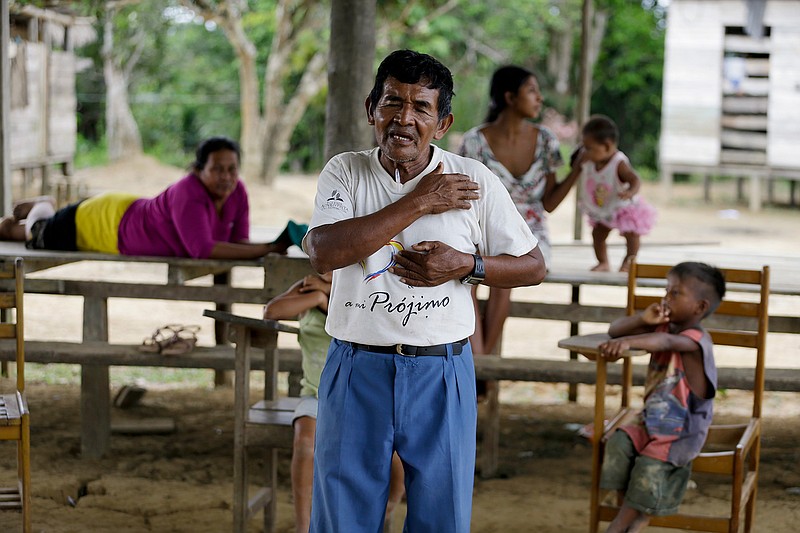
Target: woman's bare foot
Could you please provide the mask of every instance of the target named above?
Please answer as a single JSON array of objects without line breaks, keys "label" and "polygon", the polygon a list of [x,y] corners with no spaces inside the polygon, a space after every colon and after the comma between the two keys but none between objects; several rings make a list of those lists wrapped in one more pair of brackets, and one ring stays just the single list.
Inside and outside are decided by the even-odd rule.
[{"label": "woman's bare foot", "polygon": [[42,202],[49,202],[55,209],[56,203],[55,197],[47,196],[42,196],[38,197],[32,198],[22,200],[13,205],[12,215],[16,221],[20,221],[26,219],[30,211],[35,204]]},{"label": "woman's bare foot", "polygon": [[610,271],[610,267],[608,263],[599,263],[594,267],[590,269],[590,271],[599,272],[606,272]]},{"label": "woman's bare foot", "polygon": [[629,255],[627,256],[626,256],[621,265],[619,269],[619,272],[629,272],[630,268],[631,263],[632,264],[636,257],[635,255]]}]

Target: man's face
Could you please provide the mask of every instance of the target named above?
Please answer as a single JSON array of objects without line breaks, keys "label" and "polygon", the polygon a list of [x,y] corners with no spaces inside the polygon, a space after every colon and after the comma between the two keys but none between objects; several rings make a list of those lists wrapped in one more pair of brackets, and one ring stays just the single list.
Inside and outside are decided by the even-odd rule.
[{"label": "man's face", "polygon": [[430,152],[430,144],[432,140],[442,138],[452,123],[452,114],[440,121],[438,117],[438,90],[428,88],[421,84],[408,84],[400,82],[394,78],[390,77],[384,82],[382,95],[372,113],[369,108],[370,102],[366,100],[369,123],[375,127],[376,138],[381,151],[381,156],[397,164],[422,163],[427,166]]}]

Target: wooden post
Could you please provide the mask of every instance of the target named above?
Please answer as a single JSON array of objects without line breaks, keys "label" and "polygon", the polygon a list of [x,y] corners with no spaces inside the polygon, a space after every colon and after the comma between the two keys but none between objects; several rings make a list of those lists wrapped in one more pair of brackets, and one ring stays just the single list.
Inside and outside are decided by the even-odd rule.
[{"label": "wooden post", "polygon": [[[81,450],[83,458],[94,459],[101,458],[108,449],[110,441],[110,410],[109,365],[81,365]],[[83,341],[108,341],[108,326],[107,299],[102,297],[92,297],[86,296],[84,300],[83,333]]]},{"label": "wooden post", "polygon": [[[588,118],[590,114],[592,77],[591,47],[593,8],[593,0],[583,0],[581,44],[579,86],[576,118],[580,129]],[[581,191],[579,185],[576,189],[576,202],[574,216],[574,229],[573,236],[575,241],[580,241],[582,237],[582,214],[580,208]]]},{"label": "wooden post", "polygon": [[236,340],[234,415],[234,507],[233,512],[234,532],[239,533],[245,532],[248,518],[247,489],[247,455],[245,447],[245,428],[248,408],[249,390],[250,361],[246,354],[250,344],[250,330],[244,325],[234,325]]},{"label": "wooden post", "polygon": [[600,464],[599,460],[602,453],[602,440],[605,428],[605,389],[607,378],[607,367],[605,359],[598,356],[596,359],[597,378],[596,383],[594,416],[592,438],[592,465],[593,463],[592,476],[590,522],[590,533],[597,533],[599,525],[600,485],[600,470],[595,466]]},{"label": "wooden post", "polygon": [[[576,402],[578,398],[578,385],[574,383],[568,384],[568,402]],[[571,285],[571,300],[573,304],[579,304],[580,296],[580,284]],[[579,335],[579,322],[571,321],[570,324],[570,336]],[[578,353],[574,351],[570,351],[569,358],[571,360],[577,361],[578,357]]]},{"label": "wooden post", "polygon": [[10,165],[10,143],[9,139],[10,129],[9,119],[10,111],[10,72],[9,53],[10,31],[10,18],[8,2],[4,0],[0,2],[0,130],[0,178],[2,182],[0,189],[0,206],[4,215],[11,214],[12,192],[12,179]]},{"label": "wooden post", "polygon": [[[215,331],[215,344],[220,345],[228,344],[227,335],[228,329],[228,325],[221,321],[215,321],[214,325]],[[215,387],[224,386],[231,386],[232,382],[232,378],[230,373],[222,370],[215,371],[214,381]],[[229,271],[213,275],[213,281],[214,285],[221,285],[230,286],[231,272]],[[216,310],[230,312],[231,310],[231,304],[216,302],[215,305]]]}]

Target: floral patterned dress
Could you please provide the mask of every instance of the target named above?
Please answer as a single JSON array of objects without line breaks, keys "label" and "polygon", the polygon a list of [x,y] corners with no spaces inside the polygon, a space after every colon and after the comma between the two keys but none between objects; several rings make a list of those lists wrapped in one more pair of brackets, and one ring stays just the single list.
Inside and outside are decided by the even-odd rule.
[{"label": "floral patterned dress", "polygon": [[501,162],[497,160],[481,130],[486,125],[482,125],[468,131],[464,134],[459,154],[482,162],[499,178],[508,191],[518,210],[539,242],[539,246],[545,260],[545,265],[550,265],[551,249],[545,211],[542,200],[546,187],[547,175],[554,172],[564,163],[559,150],[559,142],[555,135],[547,128],[540,126],[536,145],[534,162],[522,176],[514,176]]}]

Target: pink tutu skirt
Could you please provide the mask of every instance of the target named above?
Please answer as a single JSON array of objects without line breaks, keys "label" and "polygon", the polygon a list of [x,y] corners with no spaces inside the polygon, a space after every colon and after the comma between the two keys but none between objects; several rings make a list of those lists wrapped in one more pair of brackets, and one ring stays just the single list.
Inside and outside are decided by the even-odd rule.
[{"label": "pink tutu skirt", "polygon": [[636,197],[632,203],[621,207],[614,213],[614,216],[610,223],[595,221],[590,216],[589,221],[591,227],[595,227],[599,223],[606,225],[611,228],[618,230],[620,234],[629,233],[633,233],[639,235],[646,235],[651,231],[655,224],[657,217],[657,211],[654,207],[641,197]]}]

